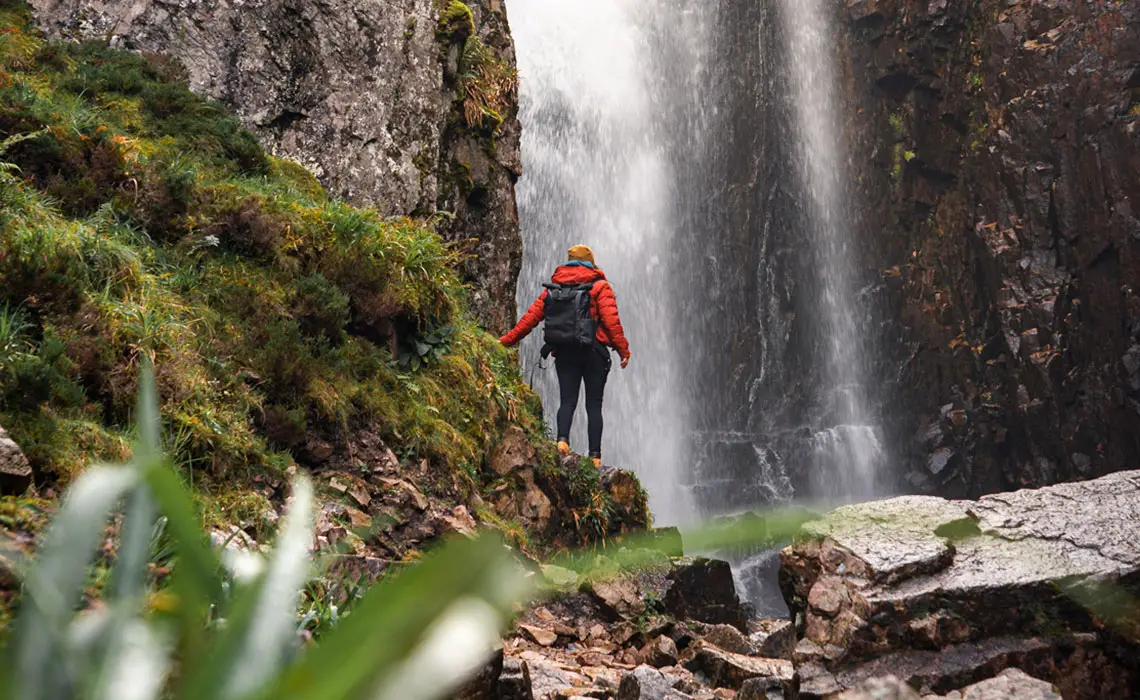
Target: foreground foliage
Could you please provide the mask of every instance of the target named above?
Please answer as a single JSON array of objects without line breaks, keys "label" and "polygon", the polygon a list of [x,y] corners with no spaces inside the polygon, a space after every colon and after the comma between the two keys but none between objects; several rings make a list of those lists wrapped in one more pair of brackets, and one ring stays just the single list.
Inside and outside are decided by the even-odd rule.
[{"label": "foreground foliage", "polygon": [[[144,380],[139,414],[141,438],[132,463],[122,467],[94,466],[83,473],[70,488],[27,576],[16,631],[0,661],[0,697],[27,700],[76,697],[145,700],[152,698],[398,698],[412,700],[441,697],[482,664],[515,603],[526,596],[526,578],[495,537],[446,544],[422,563],[390,577],[356,601],[351,614],[323,636],[320,645],[306,650],[301,646],[295,607],[309,574],[313,495],[308,479],[298,478],[272,554],[265,562],[253,554],[222,559],[209,547],[195,515],[190,495],[158,450],[159,420],[153,384]],[[103,542],[104,527],[120,501],[128,503],[121,524],[113,572],[101,604],[76,615],[90,561]],[[156,593],[151,562],[160,556],[173,557],[174,573],[165,589]],[[156,526],[167,534],[164,555],[154,547]]]}]

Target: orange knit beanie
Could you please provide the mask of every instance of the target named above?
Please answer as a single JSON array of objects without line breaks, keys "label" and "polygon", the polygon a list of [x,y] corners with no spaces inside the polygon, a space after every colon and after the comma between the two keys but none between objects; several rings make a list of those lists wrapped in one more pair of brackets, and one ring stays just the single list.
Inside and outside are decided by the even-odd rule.
[{"label": "orange knit beanie", "polygon": [[575,245],[568,250],[568,259],[571,261],[588,262],[596,266],[594,254],[591,248],[585,245]]}]

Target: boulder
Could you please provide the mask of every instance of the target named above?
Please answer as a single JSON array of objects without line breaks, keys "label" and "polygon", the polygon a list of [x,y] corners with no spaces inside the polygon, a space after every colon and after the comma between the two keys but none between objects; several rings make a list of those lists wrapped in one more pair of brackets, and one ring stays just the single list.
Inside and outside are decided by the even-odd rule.
[{"label": "boulder", "polygon": [[1020,700],[1063,700],[1056,688],[1049,683],[1032,677],[1019,669],[1011,668],[1004,671],[995,678],[977,683],[947,695],[944,700],[1002,700],[1013,698]]},{"label": "boulder", "polygon": [[672,681],[658,670],[643,664],[627,674],[622,678],[617,695],[618,700],[685,700],[691,696],[676,690]]},{"label": "boulder", "polygon": [[583,591],[592,595],[601,610],[613,620],[630,619],[637,617],[645,612],[646,607],[639,588],[636,582],[629,578],[617,578],[608,580],[589,582],[583,585]]},{"label": "boulder", "polygon": [[519,655],[526,662],[534,700],[552,700],[561,693],[566,696],[575,694],[589,686],[588,679],[581,674],[569,671],[535,653],[527,651]]},{"label": "boulder", "polygon": [[491,502],[495,511],[505,518],[518,521],[523,524],[530,530],[537,532],[545,531],[548,527],[553,510],[552,502],[542,488],[536,483],[534,469],[527,468],[512,473],[511,480],[493,497]]},{"label": "boulder", "polygon": [[730,624],[742,631],[747,631],[748,614],[738,598],[730,565],[726,561],[697,558],[679,562],[668,575],[669,587],[664,600],[666,610],[679,619],[690,619],[712,624]]},{"label": "boulder", "polygon": [[26,457],[19,446],[8,435],[4,429],[0,426],[0,495],[21,495],[31,486],[33,478],[32,469]]},{"label": "boulder", "polygon": [[18,590],[20,586],[22,577],[20,567],[15,552],[18,550],[8,549],[5,537],[0,536],[0,591],[13,590]]},{"label": "boulder", "polygon": [[755,655],[767,658],[791,659],[797,641],[795,627],[790,620],[782,620],[769,619],[750,621],[748,639],[754,650]]},{"label": "boulder", "polygon": [[736,654],[753,655],[757,653],[750,640],[738,629],[730,625],[721,624],[711,627],[704,635],[705,641],[719,648]]},{"label": "boulder", "polygon": [[713,687],[722,687],[739,690],[745,682],[751,679],[774,679],[780,683],[789,687],[794,683],[795,670],[791,661],[759,658],[729,652],[703,641],[685,667],[695,673],[702,673]]},{"label": "boulder", "polygon": [[[1057,684],[1066,698],[1128,698],[1140,691],[1137,665],[1122,660],[1136,653],[1140,636],[1140,610],[1119,604],[1140,591],[1140,472],[1122,472],[1096,480],[984,497],[974,502],[912,496],[841,508],[819,521],[805,525],[803,537],[782,552],[781,587],[792,611],[803,616],[802,639],[795,651],[805,697],[820,697],[851,688],[866,679],[891,673],[918,685],[923,692],[947,692],[1015,665]],[[1105,622],[1115,633],[1104,633]]]},{"label": "boulder", "polygon": [[676,665],[678,661],[678,650],[676,645],[670,637],[662,635],[650,642],[642,652],[647,664],[656,668],[662,668]]}]

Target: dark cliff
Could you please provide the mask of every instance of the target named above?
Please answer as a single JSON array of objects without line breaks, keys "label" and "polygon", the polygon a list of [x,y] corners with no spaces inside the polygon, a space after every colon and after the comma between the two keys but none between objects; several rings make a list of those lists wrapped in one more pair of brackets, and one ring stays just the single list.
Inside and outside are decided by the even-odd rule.
[{"label": "dark cliff", "polygon": [[911,465],[904,488],[959,496],[1085,478],[1137,464],[1140,452],[1140,211],[1140,5],[1131,2],[1056,0],[1050,2],[846,0],[844,48],[851,117],[861,125],[855,149],[868,248],[880,270],[890,302],[883,338],[898,356],[883,380],[905,410],[885,411],[900,460]]},{"label": "dark cliff", "polygon": [[109,40],[114,46],[175,56],[185,67],[191,88],[229,105],[275,154],[295,159],[310,168],[333,194],[392,216],[436,217],[437,231],[469,253],[465,267],[475,313],[494,331],[513,321],[515,283],[522,254],[513,187],[520,171],[514,50],[501,0],[398,0],[376,4],[347,0],[321,4],[297,0],[216,1],[188,4],[102,0],[76,2],[33,0],[37,20],[49,36]]}]

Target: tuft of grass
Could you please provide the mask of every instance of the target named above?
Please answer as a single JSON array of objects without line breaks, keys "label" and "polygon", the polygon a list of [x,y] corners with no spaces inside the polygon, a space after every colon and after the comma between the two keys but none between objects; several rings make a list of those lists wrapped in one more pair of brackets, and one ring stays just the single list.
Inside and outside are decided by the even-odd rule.
[{"label": "tuft of grass", "polygon": [[459,91],[463,101],[463,115],[468,126],[496,135],[504,119],[504,114],[513,101],[518,88],[518,73],[513,66],[495,57],[478,36],[473,34],[466,41],[460,58]]}]

